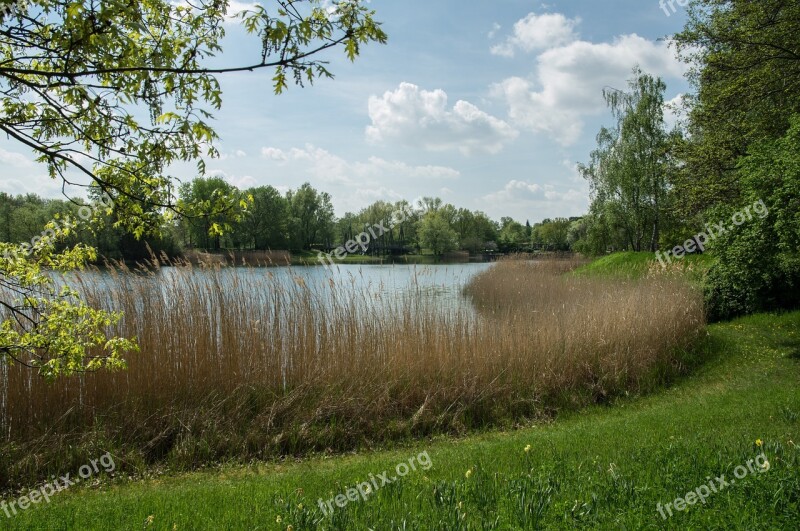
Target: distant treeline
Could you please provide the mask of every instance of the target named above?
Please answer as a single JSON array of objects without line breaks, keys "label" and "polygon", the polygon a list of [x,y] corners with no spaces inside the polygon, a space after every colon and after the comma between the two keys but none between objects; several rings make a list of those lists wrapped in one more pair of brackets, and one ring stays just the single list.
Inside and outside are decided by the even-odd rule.
[{"label": "distant treeline", "polygon": [[[389,226],[395,212],[402,210],[411,213],[406,219],[370,243],[366,255],[430,254],[439,255],[454,251],[466,251],[473,255],[535,251],[570,251],[581,232],[581,218],[548,219],[533,225],[504,216],[498,223],[484,213],[456,207],[437,198],[424,198],[414,205],[404,201],[393,203],[378,201],[355,213],[347,213],[340,218],[335,217],[330,194],[314,189],[309,183],[283,194],[270,185],[240,190],[220,178],[213,177],[189,182],[180,189],[180,201],[203,205],[222,195],[239,199],[229,211],[212,215],[197,214],[180,218],[162,226],[160,232],[139,238],[115,226],[114,213],[104,219],[104,223],[80,226],[62,245],[87,244],[95,247],[102,258],[137,261],[149,257],[151,252],[176,257],[190,250],[221,252],[233,250],[290,250],[295,252],[333,249],[355,238],[367,228],[377,225]],[[33,194],[14,196],[0,192],[0,240],[15,243],[28,242],[42,231],[49,221],[67,216],[77,220],[80,205],[65,200],[45,199]]]}]

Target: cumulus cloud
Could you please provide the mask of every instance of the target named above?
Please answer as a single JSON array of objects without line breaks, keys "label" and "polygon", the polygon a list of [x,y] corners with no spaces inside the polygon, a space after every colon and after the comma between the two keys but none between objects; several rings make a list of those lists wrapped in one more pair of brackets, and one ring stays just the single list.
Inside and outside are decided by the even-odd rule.
[{"label": "cumulus cloud", "polygon": [[548,216],[552,212],[561,217],[579,214],[586,211],[590,200],[588,192],[572,188],[565,189],[557,189],[554,185],[533,183],[519,180],[510,180],[502,189],[484,196],[483,200],[490,205],[508,209],[517,207],[529,208],[547,212]]},{"label": "cumulus cloud", "polygon": [[516,22],[513,29],[513,34],[507,38],[505,42],[494,46],[490,50],[492,54],[512,58],[517,50],[521,50],[525,52],[530,52],[565,45],[578,39],[575,29],[580,22],[580,18],[570,19],[561,14],[546,14],[538,15],[530,12],[526,17]]},{"label": "cumulus cloud", "polygon": [[227,152],[220,152],[219,157],[215,160],[224,161],[234,158],[243,158],[247,156],[246,152],[240,149],[238,149],[229,153]]},{"label": "cumulus cloud", "polygon": [[[228,5],[227,12],[225,16],[225,23],[232,24],[236,24],[240,23],[240,19],[236,16],[243,11],[254,11],[259,2],[255,2],[249,3],[236,0],[231,0]],[[197,8],[196,6],[185,0],[181,0],[179,1],[174,1],[173,5],[177,6]]]},{"label": "cumulus cloud", "polygon": [[353,166],[344,159],[312,144],[308,144],[304,147],[285,150],[273,147],[265,147],[261,149],[262,157],[276,161],[283,162],[291,161],[302,165],[304,171],[323,182],[337,184],[348,185],[353,183]]},{"label": "cumulus cloud", "polygon": [[10,151],[0,148],[0,162],[16,168],[27,168],[35,165],[34,161],[19,153]]},{"label": "cumulus cloud", "polygon": [[221,170],[213,170],[208,172],[208,176],[218,177],[223,179],[230,184],[240,189],[245,189],[258,186],[257,180],[253,177],[249,175],[244,175],[240,176],[235,174],[230,174]]},{"label": "cumulus cloud", "polygon": [[448,167],[429,165],[413,166],[401,161],[391,161],[376,157],[371,157],[365,161],[349,161],[322,148],[307,143],[305,147],[286,150],[273,147],[265,147],[261,149],[261,153],[264,158],[280,162],[299,162],[309,174],[323,181],[352,185],[357,180],[382,178],[388,176],[394,176],[402,178],[445,179],[456,179],[460,176],[460,172]]},{"label": "cumulus cloud", "polygon": [[296,183],[308,181],[332,194],[337,212],[357,211],[378,200],[396,201],[408,196],[406,188],[415,189],[424,184],[449,183],[461,177],[460,171],[449,167],[432,165],[415,165],[396,160],[389,160],[374,156],[361,160],[350,160],[312,144],[308,144],[303,147],[285,148],[266,146],[261,149],[261,155],[266,164],[274,168],[273,173],[280,175],[284,181]]},{"label": "cumulus cloud", "polygon": [[672,99],[665,102],[664,109],[664,118],[667,129],[670,130],[674,128],[688,118],[684,104],[684,94],[679,94]]},{"label": "cumulus cloud", "polygon": [[575,144],[584,129],[584,117],[606,113],[606,106],[602,96],[602,88],[607,87],[625,89],[634,67],[638,65],[646,72],[666,78],[682,78],[686,66],[677,60],[668,42],[655,42],[633,34],[619,37],[610,43],[596,44],[584,41],[578,41],[544,51],[538,56],[533,79],[511,77],[495,85],[492,92],[505,100],[512,123],[518,127],[535,132],[542,132],[550,135],[564,146]]},{"label": "cumulus cloud", "polygon": [[504,121],[490,115],[467,101],[459,100],[452,108],[448,108],[448,96],[444,90],[426,91],[411,83],[401,83],[396,90],[386,92],[382,97],[372,96],[369,100],[369,114],[373,124],[366,129],[367,138],[372,142],[393,141],[432,151],[442,151],[457,150],[466,156],[476,152],[498,153],[509,142],[518,137],[518,132]]}]

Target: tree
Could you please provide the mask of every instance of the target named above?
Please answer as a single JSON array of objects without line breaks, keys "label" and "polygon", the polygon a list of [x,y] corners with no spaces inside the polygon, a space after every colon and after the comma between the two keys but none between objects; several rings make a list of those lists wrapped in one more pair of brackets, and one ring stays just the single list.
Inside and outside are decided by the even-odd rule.
[{"label": "tree", "polygon": [[[744,224],[719,235],[712,248],[718,257],[708,276],[706,290],[709,317],[713,320],[725,319],[752,312],[797,307],[800,296],[800,114],[792,118],[791,127],[785,136],[775,141],[767,141],[751,146],[751,154],[743,159],[740,169],[744,204],[754,205],[758,211]],[[719,205],[708,212],[712,219],[731,219],[740,207],[736,205]]]},{"label": "tree", "polygon": [[714,320],[767,309],[796,307],[800,294],[800,247],[798,209],[800,130],[800,49],[797,38],[800,27],[800,3],[788,0],[742,1],[696,0],[691,4],[685,30],[676,36],[679,51],[691,67],[689,79],[694,83],[696,95],[687,102],[691,105],[684,139],[676,147],[676,155],[682,165],[673,182],[675,192],[683,199],[675,208],[678,219],[695,220],[698,225],[722,221],[749,204],[764,204],[769,213],[721,235],[713,241],[711,249],[717,258],[708,275],[706,289],[708,313]]},{"label": "tree", "polygon": [[518,252],[522,250],[529,241],[526,237],[525,230],[525,226],[509,217],[501,217],[501,226],[498,237],[498,243],[500,251],[507,253],[512,252]]},{"label": "tree", "polygon": [[423,217],[420,223],[419,232],[420,246],[429,250],[438,258],[447,252],[454,250],[457,246],[457,234],[452,228],[445,217],[440,212],[434,211],[429,211]]},{"label": "tree", "polygon": [[256,250],[279,249],[285,249],[288,244],[288,228],[287,219],[289,207],[287,200],[273,186],[263,186],[246,190],[243,194],[249,200],[248,207],[235,231],[246,244]]},{"label": "tree", "polygon": [[[0,48],[0,132],[30,148],[53,177],[69,184],[85,178],[110,200],[97,210],[108,217],[114,211],[117,222],[138,237],[161,226],[168,212],[213,217],[234,207],[233,199],[219,194],[209,206],[176,201],[176,180],[167,172],[171,162],[196,162],[200,178],[206,173],[203,157],[217,156],[211,112],[220,108],[222,97],[216,76],[228,72],[274,69],[273,88],[278,94],[287,88],[289,79],[300,85],[331,74],[318,53],[339,46],[353,61],[364,44],[387,41],[371,10],[357,0],[341,1],[329,9],[319,1],[276,0],[269,8],[259,6],[238,16],[247,32],[255,37],[261,58],[249,65],[209,66],[208,59],[222,51],[223,24],[231,3],[226,0],[203,0],[190,4],[161,0],[142,2],[109,2],[97,0],[36,0],[1,13]],[[42,268],[62,270],[78,267],[97,253],[80,244],[60,254],[52,252],[55,242],[70,235],[72,222],[49,227],[49,232],[37,240],[32,256],[19,246],[4,244],[0,270],[0,307],[4,308],[0,330],[0,358],[30,365],[49,377],[90,369],[122,366],[122,352],[136,345],[121,339],[107,339],[106,330],[119,316],[88,308],[73,291],[58,291]],[[105,354],[88,355],[94,347]]]},{"label": "tree", "polygon": [[334,221],[335,217],[330,195],[326,192],[318,192],[308,182],[295,191],[290,190],[287,194],[290,234],[290,246],[296,250],[309,250],[315,245],[321,245],[329,248],[333,237]]},{"label": "tree", "polygon": [[800,49],[797,38],[800,31],[800,4],[793,0],[763,0],[758,2],[707,0],[694,0],[688,8],[688,21],[684,30],[675,36],[681,57],[691,66],[689,77],[695,88],[695,95],[687,100],[690,108],[686,139],[677,154],[685,166],[673,184],[681,199],[683,218],[693,218],[715,204],[738,204],[743,197],[738,169],[738,161],[747,154],[751,145],[767,139],[776,140],[787,132],[791,118],[800,112]]},{"label": "tree", "polygon": [[557,218],[553,220],[547,219],[532,228],[532,243],[537,247],[549,251],[566,251],[570,250],[569,233],[572,223],[567,218]]},{"label": "tree", "polygon": [[434,212],[438,211],[443,206],[443,202],[441,198],[435,197],[423,197],[418,200],[418,207],[423,213]]},{"label": "tree", "polygon": [[247,207],[247,203],[237,204],[231,201],[231,205],[225,212],[219,209],[219,198],[237,198],[244,202],[238,189],[220,177],[210,177],[208,178],[198,178],[181,186],[179,191],[180,199],[180,204],[190,205],[195,215],[182,218],[182,222],[186,224],[188,228],[189,241],[186,242],[189,246],[218,251],[222,248],[221,237],[225,234],[230,232],[233,224],[240,219],[241,211]]},{"label": "tree", "polygon": [[604,232],[611,234],[619,232],[624,235],[626,246],[635,251],[658,249],[667,192],[668,159],[667,154],[667,136],[664,123],[664,92],[666,87],[661,79],[656,79],[636,68],[629,84],[630,93],[608,88],[604,90],[604,97],[618,123],[613,129],[602,128],[597,137],[598,148],[592,152],[589,165],[579,165],[580,172],[591,184],[593,195],[592,210],[596,213],[592,220],[610,224]]},{"label": "tree", "polygon": [[400,250],[410,249],[414,245],[419,251],[419,246],[418,233],[421,216],[420,212],[414,209],[408,201],[402,200],[395,203],[393,207],[393,212],[401,212],[405,213],[405,220],[393,229],[393,233],[396,233],[395,240]]},{"label": "tree", "polygon": [[377,226],[384,227],[379,236],[371,241],[368,246],[368,252],[373,255],[378,254],[390,254],[397,245],[400,228],[399,226],[388,228],[392,223],[393,218],[397,208],[393,205],[385,201],[377,201],[361,211],[357,217],[358,221],[354,228],[358,229],[355,234],[373,229]]}]

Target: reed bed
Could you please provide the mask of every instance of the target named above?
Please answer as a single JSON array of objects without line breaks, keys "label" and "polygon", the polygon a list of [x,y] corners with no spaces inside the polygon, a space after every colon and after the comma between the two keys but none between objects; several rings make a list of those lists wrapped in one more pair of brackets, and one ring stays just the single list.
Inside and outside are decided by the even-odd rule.
[{"label": "reed bed", "polygon": [[118,266],[97,281],[97,275],[79,276],[73,281],[93,304],[126,313],[116,333],[138,339],[142,352],[130,356],[125,372],[88,374],[47,384],[19,366],[5,367],[3,427],[0,443],[0,489],[7,489],[75,468],[100,450],[114,453],[120,471],[129,475],[157,466],[189,469],[225,460],[269,459],[318,452],[341,452],[404,439],[522,422],[630,393],[647,392],[685,370],[690,348],[704,329],[702,298],[690,285],[671,277],[627,281],[580,278],[564,274],[577,264],[563,260],[543,262],[504,261],[474,278],[464,291],[473,304],[443,306],[419,293],[397,298],[380,289],[363,289],[350,279],[311,283],[300,274],[280,281],[271,271],[183,265],[135,273]]}]

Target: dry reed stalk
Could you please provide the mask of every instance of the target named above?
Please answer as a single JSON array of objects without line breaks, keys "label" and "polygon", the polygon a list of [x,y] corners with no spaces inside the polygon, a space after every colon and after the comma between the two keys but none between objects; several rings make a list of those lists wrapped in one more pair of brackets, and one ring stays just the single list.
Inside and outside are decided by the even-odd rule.
[{"label": "dry reed stalk", "polygon": [[579,264],[568,260],[537,262],[510,259],[475,277],[465,291],[478,312],[465,305],[445,309],[420,294],[399,298],[371,289],[359,289],[355,278],[310,285],[302,276],[284,282],[270,271],[184,265],[134,273],[119,265],[101,277],[78,275],[76,285],[97,305],[126,313],[116,333],[138,338],[142,353],[130,356],[128,371],[92,374],[45,384],[20,367],[8,368],[6,425],[11,438],[3,442],[7,482],[38,476],[82,458],[75,447],[109,444],[133,466],[165,461],[186,469],[212,460],[261,458],[323,450],[343,451],[368,442],[503,423],[605,400],[622,393],[646,391],[682,370],[680,352],[696,341],[704,326],[702,296],[681,280],[664,276],[633,281],[580,278],[562,274]]}]

